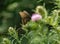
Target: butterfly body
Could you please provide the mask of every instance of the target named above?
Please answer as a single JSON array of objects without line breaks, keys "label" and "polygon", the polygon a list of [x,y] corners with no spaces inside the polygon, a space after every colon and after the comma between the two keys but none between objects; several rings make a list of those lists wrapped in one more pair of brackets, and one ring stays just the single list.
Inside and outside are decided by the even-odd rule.
[{"label": "butterfly body", "polygon": [[22,24],[26,24],[27,22],[30,18],[30,16],[28,12],[26,11],[21,11],[23,12],[19,12],[20,17],[21,15],[22,20]]}]

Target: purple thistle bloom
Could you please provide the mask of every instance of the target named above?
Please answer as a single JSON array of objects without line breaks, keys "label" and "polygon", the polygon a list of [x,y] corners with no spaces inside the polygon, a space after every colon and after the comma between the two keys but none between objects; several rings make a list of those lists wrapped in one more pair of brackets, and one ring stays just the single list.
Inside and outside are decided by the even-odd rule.
[{"label": "purple thistle bloom", "polygon": [[32,14],[31,20],[33,21],[37,21],[43,18],[42,17],[40,14]]}]

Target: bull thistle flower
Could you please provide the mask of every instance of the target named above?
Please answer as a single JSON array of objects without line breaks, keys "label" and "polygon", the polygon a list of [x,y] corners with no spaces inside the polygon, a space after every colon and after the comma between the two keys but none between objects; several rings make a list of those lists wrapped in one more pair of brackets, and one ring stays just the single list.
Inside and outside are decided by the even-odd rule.
[{"label": "bull thistle flower", "polygon": [[9,27],[8,31],[10,35],[16,39],[18,39],[18,32],[14,29],[16,28],[10,27]]},{"label": "bull thistle flower", "polygon": [[37,5],[36,10],[35,12],[42,15],[42,18],[46,19],[47,17],[47,13],[48,15],[46,8],[42,6],[38,6]]},{"label": "bull thistle flower", "polygon": [[31,20],[33,21],[37,21],[43,18],[42,17],[40,14],[32,14]]},{"label": "bull thistle flower", "polygon": [[3,38],[2,44],[11,44],[11,40],[10,40],[7,38]]}]

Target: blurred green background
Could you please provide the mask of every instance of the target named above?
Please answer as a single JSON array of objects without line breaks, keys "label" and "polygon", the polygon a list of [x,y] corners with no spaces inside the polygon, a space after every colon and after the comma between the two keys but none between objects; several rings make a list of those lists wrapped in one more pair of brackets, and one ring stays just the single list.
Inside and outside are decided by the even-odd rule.
[{"label": "blurred green background", "polygon": [[[23,8],[30,8],[30,9],[34,9],[37,5],[44,5],[49,13],[51,10],[53,10],[53,9],[55,6],[58,6],[56,7],[57,9],[60,8],[59,4],[60,5],[60,1],[59,0],[0,0],[0,33],[7,32],[8,27],[12,26],[12,27],[15,27],[16,26],[16,27],[19,27],[20,23],[21,23],[21,19],[18,13],[19,11],[23,10]],[[45,4],[45,5],[44,4]]]},{"label": "blurred green background", "polygon": [[12,26],[13,27],[16,25],[18,25],[20,21],[20,16],[18,14],[19,2],[22,0],[0,0],[0,33],[7,32],[8,27]]}]

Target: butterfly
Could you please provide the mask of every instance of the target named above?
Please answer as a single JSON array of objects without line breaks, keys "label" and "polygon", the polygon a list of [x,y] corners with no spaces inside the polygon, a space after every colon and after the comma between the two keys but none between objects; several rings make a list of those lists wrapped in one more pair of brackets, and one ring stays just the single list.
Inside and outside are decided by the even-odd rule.
[{"label": "butterfly", "polygon": [[25,11],[20,11],[19,14],[21,16],[22,24],[26,24],[30,19],[31,17],[29,13],[28,12],[24,10]]}]

